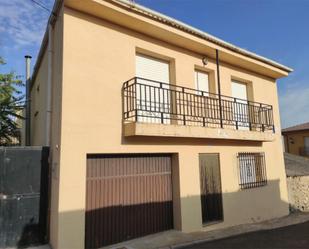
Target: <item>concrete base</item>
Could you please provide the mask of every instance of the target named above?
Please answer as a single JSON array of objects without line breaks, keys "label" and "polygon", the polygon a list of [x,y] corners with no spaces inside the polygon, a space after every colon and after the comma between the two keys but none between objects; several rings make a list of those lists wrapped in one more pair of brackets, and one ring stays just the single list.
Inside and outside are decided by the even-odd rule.
[{"label": "concrete base", "polygon": [[269,131],[265,132],[244,130],[226,129],[219,128],[215,127],[209,127],[195,126],[172,124],[164,124],[142,123],[124,123],[124,136],[148,136],[171,137],[201,138],[216,139],[241,140],[250,141],[269,142],[275,140],[275,135]]}]

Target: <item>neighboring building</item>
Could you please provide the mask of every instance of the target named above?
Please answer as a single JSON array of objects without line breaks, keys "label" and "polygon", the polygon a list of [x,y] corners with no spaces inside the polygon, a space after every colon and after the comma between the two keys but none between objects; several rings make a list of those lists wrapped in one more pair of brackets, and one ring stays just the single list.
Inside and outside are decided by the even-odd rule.
[{"label": "neighboring building", "polygon": [[210,230],[288,215],[288,199],[281,141],[281,133],[276,80],[289,74],[292,69],[237,47],[158,13],[124,0],[65,0],[57,1],[33,72],[31,94],[31,145],[50,145],[52,172],[50,234],[50,241],[53,248],[95,248],[125,240],[169,229],[175,229],[187,232],[202,230]]},{"label": "neighboring building", "polygon": [[296,155],[305,156],[309,157],[309,122],[301,124],[297,125],[296,125],[282,130],[282,134],[284,138],[285,151],[292,154]]}]

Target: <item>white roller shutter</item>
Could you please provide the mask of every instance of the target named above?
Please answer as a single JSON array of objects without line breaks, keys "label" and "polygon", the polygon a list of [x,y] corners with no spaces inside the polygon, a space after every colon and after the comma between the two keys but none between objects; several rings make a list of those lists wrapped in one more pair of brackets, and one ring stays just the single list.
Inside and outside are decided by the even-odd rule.
[{"label": "white roller shutter", "polygon": [[238,121],[239,129],[242,130],[249,130],[249,112],[247,106],[247,85],[243,83],[232,81],[232,97],[237,98],[236,103],[241,103],[244,105],[239,105],[235,104],[234,109],[234,118]]},{"label": "white roller shutter", "polygon": [[200,91],[209,92],[209,83],[208,74],[204,72],[199,71],[195,71],[195,79],[196,89]]},{"label": "white roller shutter", "polygon": [[[170,92],[168,91],[169,87],[169,63],[165,61],[143,55],[137,54],[136,57],[136,76],[139,77],[136,82],[141,84],[137,86],[137,106],[139,110],[138,113],[138,122],[161,123],[163,117],[163,123],[170,123]],[[157,82],[166,83],[166,84],[161,85]]]},{"label": "white roller shutter", "polygon": [[167,83],[169,83],[169,63],[164,61],[138,54],[137,56],[136,54],[136,76],[139,77],[156,81]]},{"label": "white roller shutter", "polygon": [[232,96],[235,98],[244,99],[242,100],[247,100],[247,88],[246,84],[241,83],[233,81],[232,82]]}]

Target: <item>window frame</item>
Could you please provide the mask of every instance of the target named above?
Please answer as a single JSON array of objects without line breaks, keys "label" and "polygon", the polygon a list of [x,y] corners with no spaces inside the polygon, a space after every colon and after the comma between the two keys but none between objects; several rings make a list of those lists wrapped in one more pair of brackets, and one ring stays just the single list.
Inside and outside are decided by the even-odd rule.
[{"label": "window frame", "polygon": [[[263,152],[239,152],[237,155],[238,162],[239,180],[239,184],[241,189],[247,189],[260,187],[268,185],[267,184],[267,177],[266,168],[265,153]],[[250,168],[252,168],[251,169],[251,175],[247,175]],[[249,169],[248,166],[250,167]]]}]

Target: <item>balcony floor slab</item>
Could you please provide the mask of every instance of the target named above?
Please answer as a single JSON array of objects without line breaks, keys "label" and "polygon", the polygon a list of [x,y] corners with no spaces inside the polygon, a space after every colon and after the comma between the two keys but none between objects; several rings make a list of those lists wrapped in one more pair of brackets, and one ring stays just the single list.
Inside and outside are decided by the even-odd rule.
[{"label": "balcony floor slab", "polygon": [[269,142],[275,140],[275,134],[271,132],[266,132],[243,130],[238,130],[217,128],[196,126],[188,126],[173,124],[161,124],[133,122],[131,123],[124,123],[124,136],[128,137],[135,136],[144,136],[167,137],[178,137],[197,138],[218,139],[252,141]]}]

